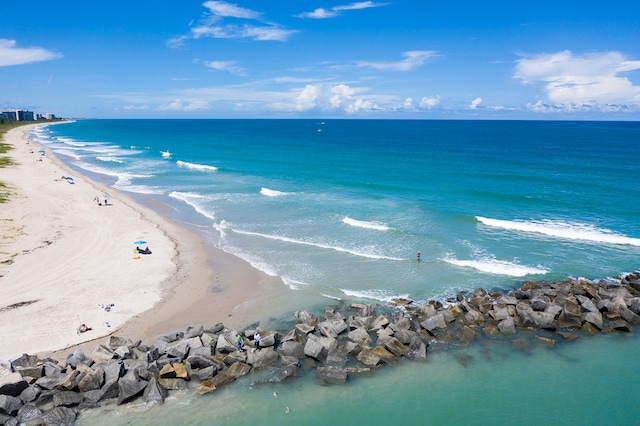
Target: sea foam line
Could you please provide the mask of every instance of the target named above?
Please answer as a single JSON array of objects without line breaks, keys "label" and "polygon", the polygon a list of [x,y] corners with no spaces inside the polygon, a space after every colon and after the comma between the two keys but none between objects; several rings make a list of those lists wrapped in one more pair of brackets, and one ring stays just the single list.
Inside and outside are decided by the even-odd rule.
[{"label": "sea foam line", "polygon": [[379,301],[384,302],[390,302],[395,299],[408,299],[410,298],[408,294],[398,295],[389,295],[386,291],[382,290],[375,289],[359,291],[343,289],[340,289],[346,296],[355,298],[364,299],[370,299]]},{"label": "sea foam line", "polygon": [[379,259],[399,261],[406,259],[361,252],[341,247],[304,241],[281,236],[265,234],[255,232],[239,230],[232,228],[227,228],[238,234],[254,236],[290,243],[315,247],[318,248],[333,250],[338,252],[342,252],[361,257],[373,259]]},{"label": "sea foam line", "polygon": [[522,277],[527,275],[544,274],[550,271],[541,267],[532,267],[494,259],[466,260],[460,260],[453,258],[444,258],[443,261],[458,266],[468,267],[487,273],[517,277]]},{"label": "sea foam line", "polygon": [[540,221],[511,221],[494,219],[476,216],[477,220],[487,226],[503,229],[542,234],[549,236],[573,240],[579,240],[612,244],[640,246],[640,239],[626,236],[607,229],[600,229],[592,225],[576,223],[570,223],[559,221],[544,220]]},{"label": "sea foam line", "polygon": [[179,166],[201,171],[205,171],[212,172],[218,171],[218,168],[214,166],[198,164],[194,163],[186,162],[181,160],[177,160],[176,163]]},{"label": "sea foam line", "polygon": [[368,229],[378,230],[382,231],[386,231],[390,229],[386,224],[378,222],[370,221],[362,221],[350,218],[351,217],[343,217],[342,222],[346,224],[354,227],[358,227]]},{"label": "sea foam line", "polygon": [[200,202],[195,200],[201,200],[205,198],[203,195],[197,193],[189,192],[182,192],[174,191],[170,193],[169,192],[168,196],[177,199],[184,202],[190,206],[194,208],[194,210],[203,216],[209,219],[215,220],[215,216],[214,213],[206,209]]},{"label": "sea foam line", "polygon": [[260,191],[261,194],[266,196],[273,197],[283,196],[290,195],[291,193],[274,190],[268,188],[262,187]]}]

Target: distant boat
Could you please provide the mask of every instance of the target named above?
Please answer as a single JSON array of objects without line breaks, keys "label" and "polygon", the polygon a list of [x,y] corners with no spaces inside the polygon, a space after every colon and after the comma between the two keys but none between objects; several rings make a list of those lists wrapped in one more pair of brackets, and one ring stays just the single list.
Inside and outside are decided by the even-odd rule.
[{"label": "distant boat", "polygon": [[170,151],[166,150],[168,151],[161,151],[162,157],[167,158],[169,158],[171,155]]}]

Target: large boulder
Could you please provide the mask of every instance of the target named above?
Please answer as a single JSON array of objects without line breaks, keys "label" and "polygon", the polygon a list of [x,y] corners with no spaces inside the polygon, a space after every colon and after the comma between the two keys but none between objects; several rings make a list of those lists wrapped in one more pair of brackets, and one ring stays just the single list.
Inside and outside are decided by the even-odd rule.
[{"label": "large boulder", "polygon": [[141,395],[148,383],[148,382],[131,378],[127,378],[123,377],[118,382],[118,399],[117,403],[120,405],[130,401]]},{"label": "large boulder", "polygon": [[356,343],[360,344],[364,346],[368,346],[372,341],[372,339],[368,332],[363,327],[358,327],[348,332],[347,337],[350,340]]},{"label": "large boulder", "polygon": [[428,331],[433,334],[437,329],[447,329],[447,325],[443,314],[437,314],[428,318],[419,324]]},{"label": "large boulder", "polygon": [[345,330],[348,328],[348,327],[344,320],[340,319],[330,319],[332,320],[321,321],[317,326],[318,330],[326,337],[331,337],[335,338]]},{"label": "large boulder", "polygon": [[317,360],[323,360],[326,356],[329,350],[337,347],[338,343],[336,339],[331,338],[327,337],[319,337],[313,334],[310,334],[305,345],[304,350],[304,354],[308,356]]},{"label": "large boulder", "polygon": [[551,330],[556,330],[557,326],[554,315],[550,313],[544,312],[532,311],[529,313],[529,317],[537,328]]},{"label": "large boulder", "polygon": [[397,357],[405,356],[409,354],[410,352],[409,348],[405,347],[401,341],[394,337],[388,341],[384,344],[384,348],[390,352]]},{"label": "large boulder", "polygon": [[0,395],[0,413],[8,415],[13,416],[17,415],[19,409],[23,406],[23,402],[20,398],[9,395]]},{"label": "large boulder", "polygon": [[149,381],[145,389],[144,388],[143,396],[145,403],[150,404],[148,403],[162,404],[168,396],[168,391],[161,385],[160,385],[155,377],[152,377]]},{"label": "large boulder", "polygon": [[348,374],[346,368],[329,366],[325,367],[317,367],[317,376],[321,383],[326,385],[331,384],[341,384],[346,382]]},{"label": "large boulder", "polygon": [[62,391],[53,395],[53,403],[54,407],[64,406],[69,407],[76,406],[83,402],[84,397],[81,393],[70,391]]},{"label": "large boulder", "polygon": [[62,406],[61,407],[57,407],[52,410],[47,412],[42,416],[42,420],[44,424],[52,426],[70,426],[75,424],[76,419],[77,415],[75,410],[71,408]]},{"label": "large boulder", "polygon": [[250,351],[247,356],[247,363],[255,368],[262,368],[273,365],[278,359],[278,352],[272,347],[268,347],[262,349]]}]

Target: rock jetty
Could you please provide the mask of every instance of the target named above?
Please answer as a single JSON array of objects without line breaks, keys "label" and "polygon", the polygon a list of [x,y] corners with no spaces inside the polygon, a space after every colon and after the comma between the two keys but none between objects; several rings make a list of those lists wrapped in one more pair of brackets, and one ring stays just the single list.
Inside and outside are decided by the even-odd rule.
[{"label": "rock jetty", "polygon": [[[171,391],[191,389],[200,394],[208,393],[256,370],[268,368],[273,372],[270,381],[278,382],[304,374],[316,374],[320,384],[330,385],[344,383],[349,377],[365,374],[401,358],[426,360],[428,347],[444,348],[470,344],[481,339],[511,339],[516,349],[522,333],[534,333],[536,342],[549,345],[597,333],[631,332],[640,322],[640,272],[634,272],[619,280],[594,281],[573,279],[552,283],[523,282],[518,288],[508,291],[486,291],[481,289],[446,300],[417,304],[410,300],[395,299],[389,306],[354,304],[326,310],[321,316],[303,310],[295,313],[295,325],[288,330],[272,331],[256,327],[238,331],[226,328],[223,324],[195,327],[158,337],[151,345],[112,335],[89,355],[80,350],[67,354],[65,362],[24,354],[7,361],[0,361],[0,425],[72,425],[83,409],[140,401],[150,404],[162,404]],[[262,335],[257,348],[253,339],[256,330]],[[241,340],[241,350],[237,349],[237,335]]]}]

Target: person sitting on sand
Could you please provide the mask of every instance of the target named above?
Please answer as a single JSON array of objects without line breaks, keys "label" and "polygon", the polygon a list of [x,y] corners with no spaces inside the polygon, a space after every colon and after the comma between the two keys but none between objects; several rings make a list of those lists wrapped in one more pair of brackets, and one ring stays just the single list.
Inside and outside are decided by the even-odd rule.
[{"label": "person sitting on sand", "polygon": [[90,330],[92,330],[92,328],[87,326],[83,323],[77,330],[77,334],[80,334]]}]

